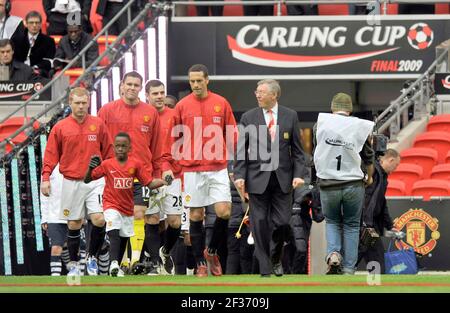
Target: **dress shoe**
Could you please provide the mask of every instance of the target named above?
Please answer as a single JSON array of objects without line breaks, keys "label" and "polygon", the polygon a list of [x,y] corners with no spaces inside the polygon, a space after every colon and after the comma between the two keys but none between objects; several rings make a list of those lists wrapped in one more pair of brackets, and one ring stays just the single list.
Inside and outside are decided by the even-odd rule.
[{"label": "dress shoe", "polygon": [[263,278],[270,278],[271,276],[271,274],[261,274],[260,277]]},{"label": "dress shoe", "polygon": [[283,275],[283,270],[282,263],[280,262],[276,263],[274,263],[272,268],[273,272],[275,275],[275,276],[279,277]]}]

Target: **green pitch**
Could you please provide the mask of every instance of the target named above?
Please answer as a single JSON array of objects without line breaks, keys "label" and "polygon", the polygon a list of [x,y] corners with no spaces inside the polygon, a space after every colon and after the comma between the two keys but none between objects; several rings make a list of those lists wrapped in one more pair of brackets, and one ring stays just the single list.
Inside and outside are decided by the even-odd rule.
[{"label": "green pitch", "polygon": [[[387,275],[381,276],[381,285],[369,285],[365,275],[347,276],[322,276],[288,275],[281,277],[261,278],[257,275],[225,275],[221,277],[198,278],[194,276],[127,276],[122,278],[102,276],[94,277],[80,276],[79,285],[68,285],[67,277],[31,276],[18,276],[0,277],[0,292],[30,292],[37,293],[41,292],[88,293],[92,292],[149,293],[169,293],[173,292],[180,293],[270,293],[274,292],[287,293],[309,292],[313,293],[324,292],[363,292],[367,293],[376,292],[386,293],[397,292],[428,292],[432,293],[441,292],[450,293],[450,276],[446,275],[403,275],[399,276]],[[69,281],[70,284],[77,284],[77,281]]]}]

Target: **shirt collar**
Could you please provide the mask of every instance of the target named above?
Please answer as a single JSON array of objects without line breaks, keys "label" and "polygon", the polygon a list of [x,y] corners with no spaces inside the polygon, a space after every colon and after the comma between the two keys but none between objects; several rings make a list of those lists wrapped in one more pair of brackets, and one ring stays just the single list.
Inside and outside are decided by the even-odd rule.
[{"label": "shirt collar", "polygon": [[[276,103],[274,107],[271,109],[273,114],[276,115],[277,115],[278,111],[278,103]],[[269,112],[268,111],[267,109],[263,109],[265,114]]]},{"label": "shirt collar", "polygon": [[34,38],[36,41],[38,34],[34,35],[31,35],[28,31],[28,38],[30,42],[31,38]]}]

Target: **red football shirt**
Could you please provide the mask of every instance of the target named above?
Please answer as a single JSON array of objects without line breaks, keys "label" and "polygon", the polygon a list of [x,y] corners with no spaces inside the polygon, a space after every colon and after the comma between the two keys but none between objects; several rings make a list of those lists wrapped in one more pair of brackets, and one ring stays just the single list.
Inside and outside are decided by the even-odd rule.
[{"label": "red football shirt", "polygon": [[104,177],[106,181],[103,196],[103,206],[104,210],[109,209],[115,209],[128,216],[132,216],[133,214],[134,203],[133,198],[133,182],[134,178],[137,178],[143,186],[148,185],[152,180],[152,178],[148,172],[144,170],[144,166],[142,162],[134,158],[128,158],[127,162],[122,166],[115,158],[111,158],[102,162],[101,165],[94,169],[91,174],[92,179],[95,180]]}]

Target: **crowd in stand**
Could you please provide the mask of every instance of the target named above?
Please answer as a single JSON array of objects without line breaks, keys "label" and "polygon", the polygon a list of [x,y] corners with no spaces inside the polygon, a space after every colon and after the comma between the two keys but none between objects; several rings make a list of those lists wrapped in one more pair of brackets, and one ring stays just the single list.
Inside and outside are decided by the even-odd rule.
[{"label": "crowd in stand", "polygon": [[[65,67],[92,39],[93,28],[90,19],[92,0],[42,0],[47,25],[45,34],[43,30],[43,17],[39,11],[31,11],[23,17],[11,15],[12,4],[10,0],[0,0],[0,49],[2,56],[0,63],[6,69],[2,71],[1,80],[11,81],[28,80],[43,80],[52,78],[55,72]],[[97,13],[103,17],[103,27],[107,24],[128,0],[118,0],[112,1],[100,0],[97,6]],[[127,27],[126,13],[112,25],[109,31],[109,35],[117,35]],[[89,66],[99,55],[98,43],[94,43],[85,55],[85,67]],[[134,13],[138,11],[143,2],[137,1],[132,8]],[[74,68],[82,67],[81,59],[71,67]]]}]

